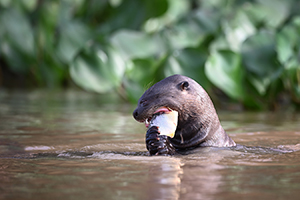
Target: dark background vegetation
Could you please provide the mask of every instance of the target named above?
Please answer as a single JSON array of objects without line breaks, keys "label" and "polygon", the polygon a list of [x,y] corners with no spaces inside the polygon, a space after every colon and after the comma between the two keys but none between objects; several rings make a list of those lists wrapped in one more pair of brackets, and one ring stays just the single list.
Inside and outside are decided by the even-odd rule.
[{"label": "dark background vegetation", "polygon": [[174,74],[181,74],[193,78],[203,86],[217,103],[227,102],[236,104],[247,109],[280,109],[288,107],[299,108],[300,96],[300,0],[295,0],[102,0],[0,0],[0,88],[48,88],[52,89],[78,87],[90,92],[103,93],[117,92],[119,97],[134,103],[150,85],[167,76]]}]

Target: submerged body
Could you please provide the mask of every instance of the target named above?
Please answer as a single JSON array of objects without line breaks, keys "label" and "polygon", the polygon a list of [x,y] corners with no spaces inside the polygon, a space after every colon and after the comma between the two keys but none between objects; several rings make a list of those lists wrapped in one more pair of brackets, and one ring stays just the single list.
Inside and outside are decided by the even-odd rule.
[{"label": "submerged body", "polygon": [[[171,109],[178,112],[178,124],[173,138],[168,137],[166,141],[170,146],[180,150],[201,146],[227,147],[236,146],[235,142],[228,136],[222,127],[212,102],[205,90],[194,80],[185,76],[179,75],[175,75],[168,77],[150,87],[140,98],[137,107],[133,113],[135,119],[140,122],[146,122],[153,117],[155,113],[159,112],[162,107]],[[146,139],[147,150],[157,148],[156,153],[160,154],[160,150],[166,148],[162,143],[158,129],[154,126],[147,130]],[[160,145],[156,145],[157,142]]]}]

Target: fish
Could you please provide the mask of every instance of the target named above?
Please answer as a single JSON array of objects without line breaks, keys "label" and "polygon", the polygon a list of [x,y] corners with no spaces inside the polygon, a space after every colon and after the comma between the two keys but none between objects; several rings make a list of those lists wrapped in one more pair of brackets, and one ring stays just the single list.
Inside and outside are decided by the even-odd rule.
[{"label": "fish", "polygon": [[164,135],[168,136],[172,138],[174,137],[177,126],[178,120],[178,112],[174,110],[168,109],[170,111],[166,112],[159,112],[155,114],[152,118],[150,122],[149,127],[150,128],[153,126],[157,126],[160,133],[160,135]]}]

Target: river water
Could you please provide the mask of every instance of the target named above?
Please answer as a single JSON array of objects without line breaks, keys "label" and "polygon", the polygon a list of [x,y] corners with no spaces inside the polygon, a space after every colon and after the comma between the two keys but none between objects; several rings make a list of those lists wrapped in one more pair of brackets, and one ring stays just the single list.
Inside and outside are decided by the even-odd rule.
[{"label": "river water", "polygon": [[106,96],[98,96],[75,91],[57,92],[34,91],[28,92],[0,91],[0,199],[126,199],[130,200],[141,199],[168,199],[172,200],[213,199],[300,199],[300,115],[292,112],[278,113],[250,113],[218,112],[222,125],[239,146],[234,148],[199,148],[189,152],[185,155],[167,156],[148,156],[145,146],[145,126],[134,121],[131,114],[135,106],[117,102]]}]

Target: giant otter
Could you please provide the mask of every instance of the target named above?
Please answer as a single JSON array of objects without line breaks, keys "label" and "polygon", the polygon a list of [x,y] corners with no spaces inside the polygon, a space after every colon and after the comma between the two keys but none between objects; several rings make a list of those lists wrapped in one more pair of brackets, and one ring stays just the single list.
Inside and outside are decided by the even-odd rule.
[{"label": "giant otter", "polygon": [[157,111],[163,107],[178,111],[178,124],[173,138],[160,135],[157,127],[152,127],[147,131],[146,138],[146,146],[151,155],[156,154],[174,154],[174,152],[199,147],[230,147],[236,145],[234,141],[228,136],[222,127],[212,102],[205,90],[194,80],[185,76],[179,75],[174,75],[166,78],[155,84],[146,91],[141,97],[138,102],[137,108],[133,111],[133,117],[140,122],[148,122]]}]

